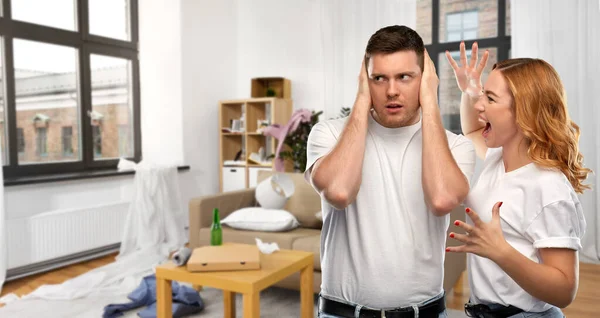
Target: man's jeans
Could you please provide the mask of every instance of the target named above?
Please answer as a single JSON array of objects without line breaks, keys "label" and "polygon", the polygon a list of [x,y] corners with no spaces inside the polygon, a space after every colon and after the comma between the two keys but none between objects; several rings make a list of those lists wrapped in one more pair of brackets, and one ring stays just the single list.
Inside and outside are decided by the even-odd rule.
[{"label": "man's jeans", "polygon": [[[441,293],[441,294],[432,298],[416,305],[419,306],[419,307],[428,304],[437,300],[444,296],[444,293]],[[343,317],[337,316],[324,313],[323,313],[319,311],[318,316],[320,318],[345,318]],[[447,313],[445,309],[444,311],[440,313],[438,318],[448,318]],[[344,302],[351,305],[355,306],[358,305],[350,302],[349,302]],[[354,317],[358,318],[358,312]]]}]

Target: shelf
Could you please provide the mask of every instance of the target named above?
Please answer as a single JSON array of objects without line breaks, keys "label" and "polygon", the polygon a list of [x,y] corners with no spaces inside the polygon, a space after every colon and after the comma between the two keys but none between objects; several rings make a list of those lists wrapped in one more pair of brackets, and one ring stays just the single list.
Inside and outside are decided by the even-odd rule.
[{"label": "shelf", "polygon": [[253,78],[251,81],[251,93],[252,97],[265,97],[268,88],[273,89],[275,93],[274,97],[283,98],[291,98],[291,84],[290,80],[280,77],[263,77],[261,78]]},{"label": "shelf", "polygon": [[[291,117],[293,110],[292,100],[288,98],[268,97],[259,97],[219,101],[219,166],[220,191],[237,189],[256,185],[257,170],[273,170],[274,163],[265,161],[264,164],[249,159],[250,157],[254,158],[261,147],[265,151],[264,155],[270,158],[276,149],[277,141],[274,137],[265,135],[261,132],[257,132],[257,129],[266,124],[274,124],[285,125]],[[232,128],[232,120],[238,120],[243,117],[245,122],[241,123],[245,131],[241,132],[228,131],[224,128]],[[271,88],[272,81],[281,81],[281,79],[262,79],[268,81]],[[283,87],[285,91],[289,93],[289,89]],[[237,157],[239,161],[233,161]]]},{"label": "shelf", "polygon": [[221,103],[220,113],[221,121],[219,129],[226,128],[232,128],[231,121],[234,120],[240,120],[244,112],[244,103],[233,102],[235,103]]},{"label": "shelf", "polygon": [[272,163],[271,165],[267,165],[253,164],[248,163],[247,166],[248,167],[253,167],[268,168],[272,168]]},{"label": "shelf", "polygon": [[270,101],[253,101],[247,103],[246,110],[247,127],[247,131],[251,132],[255,132],[259,127],[258,120],[265,121],[263,120],[272,121],[271,110],[274,104]]},{"label": "shelf", "polygon": [[222,160],[233,160],[237,157],[238,152],[244,149],[244,138],[239,138],[240,134],[236,134],[232,135],[224,135],[222,139],[222,145],[221,143],[222,151]]},{"label": "shelf", "polygon": [[234,167],[245,167],[249,165],[240,164],[232,165],[227,164],[226,166],[224,163],[223,167],[225,168]]},{"label": "shelf", "polygon": [[224,136],[242,136],[245,134],[241,132],[239,133],[230,133],[222,132],[221,135]]}]

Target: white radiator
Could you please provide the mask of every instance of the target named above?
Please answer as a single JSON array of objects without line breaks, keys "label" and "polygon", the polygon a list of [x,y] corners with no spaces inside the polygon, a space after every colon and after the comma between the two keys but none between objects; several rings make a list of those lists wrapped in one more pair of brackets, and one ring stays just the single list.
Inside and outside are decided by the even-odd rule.
[{"label": "white radiator", "polygon": [[6,220],[8,255],[8,269],[25,266],[95,249],[120,242],[130,202],[115,202],[109,204],[83,209],[52,211],[21,219]]}]

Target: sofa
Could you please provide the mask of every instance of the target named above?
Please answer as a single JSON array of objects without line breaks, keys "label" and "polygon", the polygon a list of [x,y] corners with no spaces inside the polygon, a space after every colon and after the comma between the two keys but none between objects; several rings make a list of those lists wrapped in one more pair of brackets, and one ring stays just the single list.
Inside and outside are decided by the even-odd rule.
[{"label": "sofa", "polygon": [[[237,230],[226,226],[222,227],[223,241],[250,244],[256,244],[255,237],[259,238],[264,242],[276,242],[280,248],[285,249],[308,251],[314,253],[314,292],[319,293],[321,282],[320,241],[321,221],[316,217],[316,213],[321,210],[321,198],[306,181],[301,173],[287,173],[295,184],[295,191],[292,197],[288,200],[284,209],[294,215],[300,224],[298,228],[284,232],[266,232]],[[193,198],[189,204],[189,247],[194,248],[209,245],[213,209],[218,207],[222,219],[232,212],[245,207],[257,206],[255,198],[254,188],[245,189],[201,197]],[[466,256],[462,254],[447,253],[445,261],[445,270],[443,286],[447,293],[452,289],[466,268]],[[299,289],[299,274],[295,274],[280,282],[275,286],[291,289]],[[464,220],[465,214],[463,209],[459,207],[450,213],[452,222],[457,219]],[[258,183],[272,175],[273,171],[259,171]],[[448,245],[455,245],[459,243],[454,240],[448,240]],[[450,228],[456,228],[451,223]]]}]

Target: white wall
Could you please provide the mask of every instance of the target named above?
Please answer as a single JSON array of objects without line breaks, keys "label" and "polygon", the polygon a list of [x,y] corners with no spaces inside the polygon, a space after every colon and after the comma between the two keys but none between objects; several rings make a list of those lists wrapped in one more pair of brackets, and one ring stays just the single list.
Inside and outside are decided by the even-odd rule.
[{"label": "white wall", "polygon": [[182,196],[185,202],[189,202],[189,198],[202,195],[213,194],[218,191],[219,176],[218,149],[219,142],[218,125],[218,101],[235,98],[237,59],[237,31],[236,0],[208,0],[204,1],[184,0],[182,4],[182,66],[182,86],[183,90],[182,99],[184,160],[192,169],[183,176]]},{"label": "white wall", "polygon": [[181,164],[185,161],[183,157],[182,92],[182,66],[181,23],[182,9],[180,1],[160,0],[140,1],[139,8],[141,100],[141,110],[142,147],[144,160],[156,163],[167,164]]},{"label": "white wall", "polygon": [[321,4],[316,0],[293,1],[261,0],[239,1],[237,6],[238,16],[237,30],[238,34],[238,63],[237,78],[238,87],[235,97],[246,98],[250,96],[250,86],[251,78],[256,77],[280,76],[291,79],[292,84],[292,96],[295,109],[304,108],[319,110],[323,109],[324,98],[323,91],[324,83],[322,45],[320,26],[320,16]]}]

